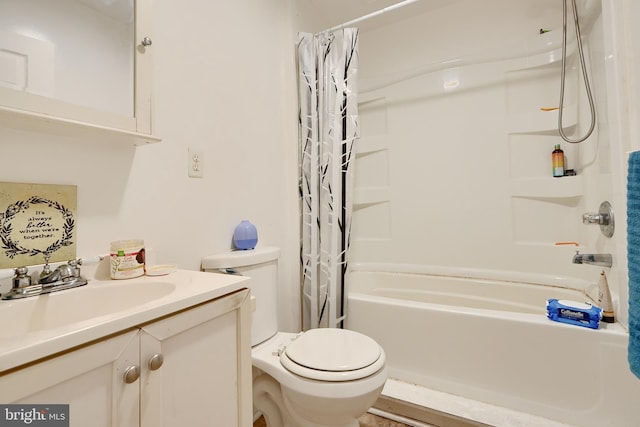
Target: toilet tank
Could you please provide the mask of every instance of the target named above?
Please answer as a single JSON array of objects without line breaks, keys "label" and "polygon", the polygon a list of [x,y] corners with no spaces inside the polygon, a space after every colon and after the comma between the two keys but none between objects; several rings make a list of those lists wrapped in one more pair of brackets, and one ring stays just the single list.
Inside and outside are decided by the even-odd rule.
[{"label": "toilet tank", "polygon": [[202,258],[201,268],[205,271],[217,273],[222,271],[228,274],[238,274],[252,278],[248,285],[255,300],[255,308],[252,319],[252,347],[272,337],[277,331],[277,263],[280,251],[278,247],[258,247],[251,250],[243,250],[231,251]]}]

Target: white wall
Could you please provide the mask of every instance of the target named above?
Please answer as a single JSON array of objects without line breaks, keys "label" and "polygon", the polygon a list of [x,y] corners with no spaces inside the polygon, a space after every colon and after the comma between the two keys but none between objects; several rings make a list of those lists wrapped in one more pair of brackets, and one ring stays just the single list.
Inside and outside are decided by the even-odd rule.
[{"label": "white wall", "polygon": [[[159,263],[176,263],[182,269],[199,270],[202,256],[230,250],[233,228],[243,219],[250,219],[258,227],[259,245],[275,245],[282,249],[280,264],[280,320],[283,330],[296,330],[299,325],[297,190],[297,142],[294,62],[290,4],[280,1],[215,2],[196,0],[187,3],[155,1],[153,13],[155,62],[155,132],[164,141],[148,146],[138,147],[73,140],[50,135],[0,128],[0,143],[3,165],[0,169],[0,181],[73,184],[78,186],[77,248],[79,257],[109,252],[109,241],[131,238],[143,238],[148,248],[153,249]],[[187,177],[187,151],[190,146],[204,153],[204,179]]]}]

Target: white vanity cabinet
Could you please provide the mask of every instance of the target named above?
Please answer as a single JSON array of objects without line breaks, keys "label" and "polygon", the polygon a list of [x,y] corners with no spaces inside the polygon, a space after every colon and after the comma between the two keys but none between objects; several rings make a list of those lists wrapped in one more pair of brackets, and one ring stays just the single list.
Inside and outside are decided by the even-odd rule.
[{"label": "white vanity cabinet", "polygon": [[[143,327],[140,334],[142,370],[140,386],[141,391],[140,418],[142,427],[176,426],[250,426],[252,422],[250,315],[250,301],[248,289],[208,304],[201,305],[186,312],[151,323]],[[150,364],[156,354],[163,354],[164,361],[159,369],[153,370]]]},{"label": "white vanity cabinet", "polygon": [[233,293],[172,314],[111,336],[105,337],[71,350],[0,375],[0,402],[27,404],[70,404],[70,426],[115,427],[252,426],[250,315],[249,290],[242,289]]},{"label": "white vanity cabinet", "polygon": [[139,364],[138,331],[129,331],[36,363],[9,372],[0,377],[0,401],[4,404],[14,403],[21,404],[70,404],[70,425],[103,427],[112,426],[132,427],[138,425],[139,389],[136,385],[126,387],[121,373],[133,364]]}]

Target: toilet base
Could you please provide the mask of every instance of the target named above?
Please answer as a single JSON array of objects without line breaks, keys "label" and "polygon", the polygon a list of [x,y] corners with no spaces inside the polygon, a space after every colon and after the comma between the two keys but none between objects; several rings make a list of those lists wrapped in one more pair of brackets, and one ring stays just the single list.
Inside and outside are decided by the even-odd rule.
[{"label": "toilet base", "polygon": [[340,416],[339,419],[334,419],[330,424],[303,419],[293,409],[289,399],[283,396],[282,390],[280,385],[277,381],[267,374],[262,372],[258,369],[254,367],[253,394],[253,400],[254,408],[262,413],[268,427],[359,427],[359,423],[357,419],[344,416]]},{"label": "toilet base", "polygon": [[377,372],[359,379],[347,381],[327,381],[312,379],[295,374],[287,370],[280,361],[280,349],[290,343],[298,334],[279,332],[268,340],[252,348],[253,380],[253,389],[254,407],[262,412],[269,427],[359,427],[358,419],[374,404],[381,392],[387,377],[387,369],[385,365]]}]

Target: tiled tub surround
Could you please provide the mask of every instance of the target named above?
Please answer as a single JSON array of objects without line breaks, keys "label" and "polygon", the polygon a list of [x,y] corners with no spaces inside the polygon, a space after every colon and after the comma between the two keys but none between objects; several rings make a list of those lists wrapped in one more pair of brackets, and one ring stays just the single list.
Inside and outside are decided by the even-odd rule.
[{"label": "tiled tub surround", "polygon": [[632,426],[640,416],[636,398],[640,393],[640,382],[629,372],[627,358],[628,333],[618,324],[601,324],[598,330],[554,322],[546,318],[545,305],[547,298],[587,298],[580,291],[554,286],[534,285],[516,281],[460,278],[414,272],[375,271],[370,264],[367,270],[355,270],[350,273],[347,327],[373,337],[386,351],[390,378],[385,386],[382,399],[397,399],[491,425],[514,425],[504,420],[530,426],[572,425],[584,427],[605,425]]}]

